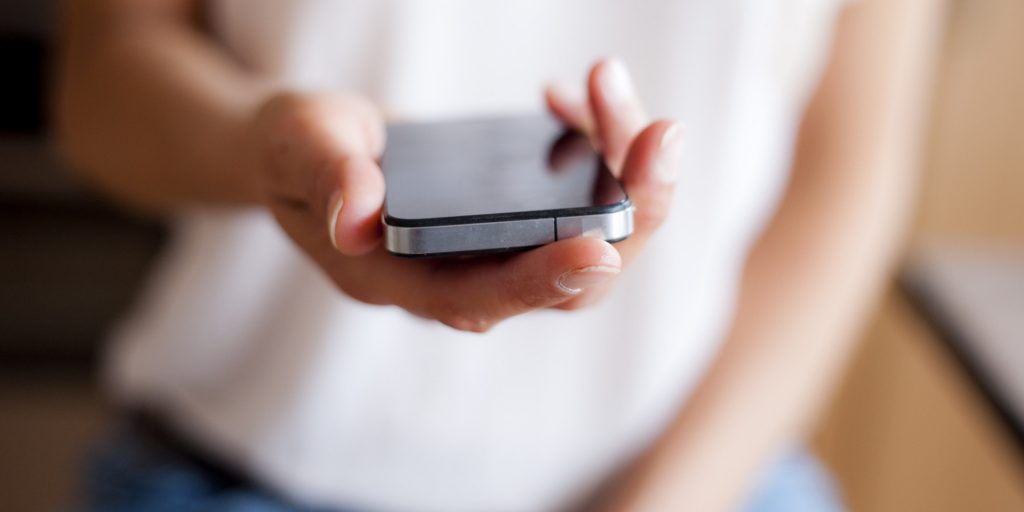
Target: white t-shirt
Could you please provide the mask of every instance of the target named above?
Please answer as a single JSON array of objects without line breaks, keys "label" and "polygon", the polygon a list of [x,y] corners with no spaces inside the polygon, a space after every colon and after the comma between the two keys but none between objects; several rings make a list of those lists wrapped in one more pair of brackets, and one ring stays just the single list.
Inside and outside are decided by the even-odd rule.
[{"label": "white t-shirt", "polygon": [[657,435],[704,374],[728,327],[742,265],[748,249],[775,207],[786,181],[796,129],[826,53],[838,0],[516,1],[454,0],[221,0],[212,4],[214,25],[225,46],[251,68],[293,87],[354,89],[363,92],[395,116],[417,119],[542,110],[541,86],[552,77],[582,84],[587,67],[602,55],[617,55],[625,61],[652,116],[682,119],[688,126],[687,150],[671,216],[601,304],[578,312],[538,311],[507,321],[485,335],[461,333],[395,308],[364,305],[344,296],[298,251],[264,210],[204,209],[184,213],[145,297],[115,336],[109,363],[112,386],[122,402],[159,408],[218,456],[242,466],[278,491],[309,504],[404,510],[540,510],[561,506],[588,491]]}]

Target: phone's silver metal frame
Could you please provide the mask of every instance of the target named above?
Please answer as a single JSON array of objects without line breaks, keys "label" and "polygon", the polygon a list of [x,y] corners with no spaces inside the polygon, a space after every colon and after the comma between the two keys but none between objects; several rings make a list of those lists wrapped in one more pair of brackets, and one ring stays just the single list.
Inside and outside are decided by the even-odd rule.
[{"label": "phone's silver metal frame", "polygon": [[390,253],[407,256],[419,256],[496,251],[533,247],[550,243],[563,239],[584,236],[613,241],[623,240],[633,232],[633,206],[612,212],[573,216],[550,216],[541,218],[423,226],[398,226],[388,224],[385,216],[385,247]]}]

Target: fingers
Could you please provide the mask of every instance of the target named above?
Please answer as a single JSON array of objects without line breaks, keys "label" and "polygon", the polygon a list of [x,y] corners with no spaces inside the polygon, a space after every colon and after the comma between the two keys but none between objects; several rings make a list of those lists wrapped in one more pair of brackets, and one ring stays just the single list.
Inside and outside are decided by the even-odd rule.
[{"label": "fingers", "polygon": [[[641,251],[646,242],[669,213],[682,147],[682,129],[670,121],[659,121],[646,127],[646,116],[637,98],[633,84],[623,64],[616,59],[606,59],[597,63],[591,70],[588,80],[589,103],[585,103],[563,86],[550,86],[545,95],[550,111],[564,123],[578,128],[584,122],[592,123],[591,139],[602,151],[609,166],[623,182],[635,207],[635,230],[629,239],[616,245],[624,262],[628,263]],[[555,304],[555,308],[571,310],[590,305],[608,291],[612,282],[590,288],[572,299]]]},{"label": "fingers", "polygon": [[676,180],[680,169],[682,155],[684,134],[681,125],[672,121],[662,120],[651,124],[638,135],[631,145],[623,167],[621,179],[634,205],[634,231],[630,238],[617,245],[626,261],[630,261],[669,214]]},{"label": "fingers", "polygon": [[[649,238],[669,214],[674,190],[675,176],[679,169],[682,146],[683,130],[678,124],[668,121],[658,121],[643,130],[637,137],[632,145],[624,165],[622,178],[634,205],[635,232],[626,240],[616,244],[624,265],[630,263],[641,251]],[[587,290],[576,297],[553,306],[558,309],[573,310],[588,306],[596,302],[608,292],[613,283],[608,282]]]},{"label": "fingers", "polygon": [[266,106],[271,142],[272,200],[287,202],[290,209],[302,209],[311,221],[321,226],[321,232],[341,253],[353,255],[364,254],[373,249],[379,238],[378,218],[384,197],[384,180],[376,161],[384,148],[384,124],[379,114],[370,103],[355,95],[285,95],[270,102]]},{"label": "fingers", "polygon": [[613,279],[621,270],[621,259],[615,249],[605,242],[594,239],[579,238],[555,243],[505,260],[468,270],[455,267],[451,270],[438,272],[434,277],[445,291],[439,301],[435,301],[432,316],[454,328],[479,332],[486,330],[501,320],[536,309],[553,306],[579,295],[586,290]]},{"label": "fingers", "polygon": [[545,91],[545,99],[550,112],[563,123],[588,135],[604,154],[609,167],[618,175],[632,140],[647,123],[647,117],[637,97],[634,86],[625,65],[617,59],[605,59],[592,66],[588,81],[588,98],[584,99],[571,88],[559,83],[550,84]]},{"label": "fingers", "polygon": [[[625,260],[629,262],[668,214],[676,175],[679,171],[682,146],[682,129],[668,121],[660,121],[644,128],[646,116],[636,96],[634,87],[624,65],[616,59],[605,59],[593,66],[588,78],[589,103],[585,105],[563,86],[551,86],[546,91],[547,103],[553,114],[565,123],[576,126],[588,119],[594,123],[593,137],[602,149],[607,163],[622,181],[635,206],[635,231],[629,239],[617,245]],[[570,308],[589,301],[581,297],[562,305]]]},{"label": "fingers", "polygon": [[619,254],[610,244],[596,239],[578,238],[558,242],[510,257],[495,257],[438,261],[412,261],[393,257],[382,251],[362,258],[348,258],[346,275],[337,277],[346,292],[361,301],[377,304],[395,304],[417,315],[434,319],[457,329],[478,332],[485,331],[504,319],[540,308],[550,307],[583,294],[587,290],[612,280],[619,273],[622,263]]},{"label": "fingers", "polygon": [[617,174],[621,168],[632,140],[647,123],[647,117],[637,97],[633,83],[624,64],[616,59],[607,59],[599,62],[592,68],[588,81],[589,105],[596,124],[596,137],[610,168]]},{"label": "fingers", "polygon": [[561,83],[554,83],[547,86],[545,90],[545,100],[551,113],[564,124],[589,136],[593,135],[594,123],[589,106],[583,94]]},{"label": "fingers", "polygon": [[326,227],[324,231],[334,248],[346,255],[357,255],[366,254],[377,245],[380,235],[380,214],[384,199],[385,187],[383,175],[376,161],[366,156],[344,156],[328,163],[322,172],[323,184],[313,196],[327,207],[323,211],[323,217]]}]

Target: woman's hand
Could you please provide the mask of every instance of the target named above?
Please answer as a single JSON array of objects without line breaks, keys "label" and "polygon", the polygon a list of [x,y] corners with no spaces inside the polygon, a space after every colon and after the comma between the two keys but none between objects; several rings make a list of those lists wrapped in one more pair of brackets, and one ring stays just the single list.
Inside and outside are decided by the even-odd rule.
[{"label": "woman's hand", "polygon": [[[663,120],[650,123],[638,99],[628,72],[619,60],[606,59],[593,66],[588,77],[586,99],[573,88],[560,84],[553,84],[546,89],[545,96],[549,110],[565,124],[588,135],[595,147],[599,148],[612,171],[622,182],[634,206],[634,232],[628,239],[615,245],[624,265],[628,265],[642,250],[647,240],[657,229],[669,213],[676,179],[680,170],[683,145],[683,129],[678,122]],[[610,289],[611,281],[596,286],[575,298],[560,304],[559,308],[572,309],[594,302]]]},{"label": "woman's hand", "polygon": [[663,120],[648,126],[623,66],[613,60],[596,64],[589,78],[589,102],[577,102],[552,90],[547,94],[551,108],[562,120],[595,136],[612,167],[619,173],[636,208],[634,235],[614,247],[600,239],[582,238],[564,240],[523,253],[488,257],[411,260],[394,257],[379,247],[381,210],[384,196],[384,180],[377,162],[386,143],[382,117],[370,102],[354,94],[280,94],[267,102],[257,115],[254,134],[260,157],[258,191],[285,231],[347,295],[368,304],[395,305],[422,317],[438,320],[456,329],[483,332],[504,319],[541,308],[575,309],[593,301],[619,275],[624,262],[631,261],[667,214],[679,160],[680,133],[675,124]]}]

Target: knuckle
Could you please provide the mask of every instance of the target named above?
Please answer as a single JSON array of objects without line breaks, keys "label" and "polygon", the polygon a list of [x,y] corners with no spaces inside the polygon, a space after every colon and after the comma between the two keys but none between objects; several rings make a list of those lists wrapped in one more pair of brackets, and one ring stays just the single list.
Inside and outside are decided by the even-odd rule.
[{"label": "knuckle", "polygon": [[305,145],[303,141],[318,130],[321,123],[313,107],[303,106],[308,100],[300,100],[289,97],[271,99],[261,110],[257,124],[258,137],[267,151],[267,155],[273,161],[283,161],[288,154],[300,151]]},{"label": "knuckle", "polygon": [[367,97],[361,94],[349,92],[334,93],[331,97],[326,98],[326,102],[334,113],[346,113],[383,126],[384,122],[384,115],[375,103]]},{"label": "knuckle", "polygon": [[324,156],[316,168],[322,178],[327,179],[333,178],[348,171],[351,165],[351,161],[352,157],[346,154]]},{"label": "knuckle", "polygon": [[383,122],[383,114],[376,104],[367,97],[360,95],[355,95],[353,101],[357,108],[369,118],[375,121]]},{"label": "knuckle", "polygon": [[310,122],[319,109],[317,101],[308,95],[295,92],[283,92],[276,95],[266,103],[263,111],[273,117],[282,119],[284,125],[293,124],[303,125]]},{"label": "knuckle", "polygon": [[353,110],[359,111],[367,115],[376,116],[382,118],[380,111],[375,102],[363,94],[352,92],[345,92],[337,96],[339,103]]},{"label": "knuckle", "polygon": [[346,172],[349,165],[348,157],[342,156],[324,157],[312,166],[310,178],[307,183],[305,193],[316,201],[316,208],[324,208],[326,214],[327,203],[332,194],[337,190],[340,178]]},{"label": "knuckle", "polygon": [[443,324],[460,331],[482,334],[487,332],[495,325],[491,321],[482,319],[469,317],[455,314],[444,317],[439,319]]},{"label": "knuckle", "polygon": [[666,219],[670,210],[671,198],[669,195],[668,197],[652,198],[644,203],[642,207],[638,207],[634,213],[634,222],[643,229],[650,230],[660,227]]},{"label": "knuckle", "polygon": [[282,162],[275,159],[272,155],[268,155],[265,165],[263,167],[264,173],[262,173],[265,177],[263,183],[268,186],[272,190],[280,188],[287,182],[290,175],[290,168]]},{"label": "knuckle", "polygon": [[429,316],[447,326],[460,331],[478,333],[484,333],[491,329],[495,323],[493,320],[474,312],[467,311],[464,306],[456,304],[449,300],[439,300],[431,303],[431,310]]},{"label": "knuckle", "polygon": [[357,114],[357,118],[365,135],[367,143],[371,152],[378,153],[383,150],[386,137],[386,132],[384,116],[380,109],[374,103],[364,96],[356,95],[352,101],[352,110]]}]

